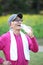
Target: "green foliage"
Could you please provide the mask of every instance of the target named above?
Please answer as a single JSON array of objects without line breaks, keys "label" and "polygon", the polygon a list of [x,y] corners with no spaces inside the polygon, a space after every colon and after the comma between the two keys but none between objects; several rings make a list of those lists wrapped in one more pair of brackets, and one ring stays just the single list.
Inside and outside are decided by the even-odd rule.
[{"label": "green foliage", "polygon": [[43,38],[43,34],[42,36],[43,32],[43,24],[38,24],[34,26],[33,25],[34,33],[35,34],[37,38]]},{"label": "green foliage", "polygon": [[3,23],[1,27],[0,25],[0,35],[2,35],[2,34],[7,32],[9,30],[9,26],[5,23],[4,24]]},{"label": "green foliage", "polygon": [[43,15],[27,15],[29,14],[23,16],[25,17],[22,19],[24,19],[23,23],[25,23],[27,25],[32,27],[34,32],[34,35],[38,38],[43,38]]},{"label": "green foliage", "polygon": [[[40,5],[40,1],[39,0],[6,0],[4,1],[4,0],[0,0],[1,1],[1,6],[3,10],[3,12],[1,12],[1,14],[5,13],[5,14],[7,13],[8,14],[8,13],[20,12],[20,11],[25,13],[29,13],[29,12],[32,13],[32,12],[35,13],[35,12],[38,13],[40,11],[40,6],[39,5]],[[36,2],[36,5],[35,2]],[[35,10],[33,11],[33,10]],[[39,2],[38,2],[39,1]],[[34,4],[33,3],[34,3]],[[42,3],[43,4],[43,3]],[[43,8],[43,7],[42,8]],[[1,9],[0,9],[1,10]],[[37,11],[37,12],[36,11]]]},{"label": "green foliage", "polygon": [[0,15],[2,15],[3,10],[1,4],[0,7]]},{"label": "green foliage", "polygon": [[7,16],[0,16],[0,35],[2,35],[2,34],[7,32],[9,30],[8,19],[9,15]]}]

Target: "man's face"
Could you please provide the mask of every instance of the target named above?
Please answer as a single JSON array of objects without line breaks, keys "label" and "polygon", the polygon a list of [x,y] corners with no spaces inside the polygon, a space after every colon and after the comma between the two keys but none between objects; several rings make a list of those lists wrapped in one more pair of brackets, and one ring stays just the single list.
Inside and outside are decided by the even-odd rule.
[{"label": "man's face", "polygon": [[15,30],[20,30],[21,28],[22,19],[18,17],[17,16],[15,20],[11,22],[11,27]]}]

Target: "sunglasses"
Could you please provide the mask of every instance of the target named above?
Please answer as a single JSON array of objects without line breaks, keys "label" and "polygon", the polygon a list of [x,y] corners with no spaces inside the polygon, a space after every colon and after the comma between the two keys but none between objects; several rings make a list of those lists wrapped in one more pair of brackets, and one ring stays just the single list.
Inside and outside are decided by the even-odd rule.
[{"label": "sunglasses", "polygon": [[15,19],[14,21],[13,19],[13,23],[15,20],[17,22],[22,21],[20,22],[24,21],[21,19],[17,20],[19,19]]}]

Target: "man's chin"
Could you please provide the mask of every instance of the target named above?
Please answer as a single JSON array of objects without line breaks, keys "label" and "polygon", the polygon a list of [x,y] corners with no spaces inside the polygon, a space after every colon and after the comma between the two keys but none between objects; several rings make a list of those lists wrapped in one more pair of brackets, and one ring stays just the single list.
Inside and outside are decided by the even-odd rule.
[{"label": "man's chin", "polygon": [[18,28],[16,29],[20,31],[21,29],[22,28]]}]

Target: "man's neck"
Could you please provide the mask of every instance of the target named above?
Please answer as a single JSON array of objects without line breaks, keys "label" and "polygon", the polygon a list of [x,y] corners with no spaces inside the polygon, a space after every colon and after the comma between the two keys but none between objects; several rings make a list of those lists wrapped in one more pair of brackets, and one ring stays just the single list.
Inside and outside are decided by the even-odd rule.
[{"label": "man's neck", "polygon": [[13,30],[13,33],[17,35],[21,34],[20,33],[20,30]]}]

